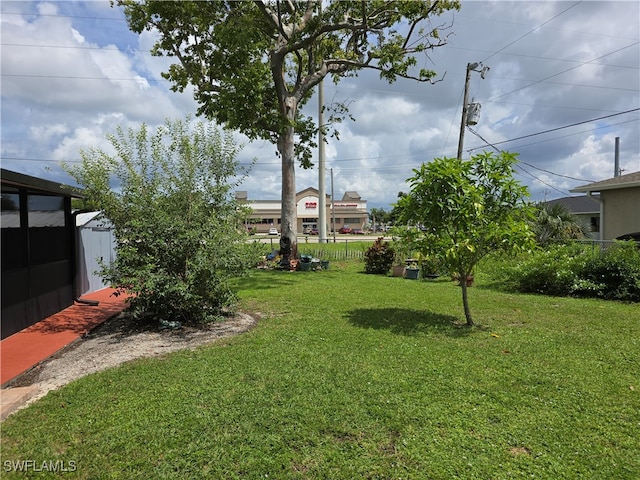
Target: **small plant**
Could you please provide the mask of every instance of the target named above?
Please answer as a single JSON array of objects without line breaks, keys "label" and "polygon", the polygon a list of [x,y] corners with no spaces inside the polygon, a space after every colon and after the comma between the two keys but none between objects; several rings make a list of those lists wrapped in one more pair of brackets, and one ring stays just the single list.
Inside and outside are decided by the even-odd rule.
[{"label": "small plant", "polygon": [[394,249],[390,247],[388,242],[384,241],[383,237],[379,237],[367,250],[365,253],[365,272],[373,274],[387,274],[393,263],[395,255]]},{"label": "small plant", "polygon": [[420,252],[416,255],[422,278],[431,278],[439,276],[442,272],[442,266],[440,261],[435,256],[431,255],[426,255]]}]

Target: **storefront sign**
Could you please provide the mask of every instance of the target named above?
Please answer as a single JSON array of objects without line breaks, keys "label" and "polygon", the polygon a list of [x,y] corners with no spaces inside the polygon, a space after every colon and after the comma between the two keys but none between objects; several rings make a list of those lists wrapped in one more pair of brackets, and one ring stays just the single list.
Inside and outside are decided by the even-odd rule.
[{"label": "storefront sign", "polygon": [[313,209],[317,207],[317,202],[306,202],[305,204],[305,208],[309,209]]}]

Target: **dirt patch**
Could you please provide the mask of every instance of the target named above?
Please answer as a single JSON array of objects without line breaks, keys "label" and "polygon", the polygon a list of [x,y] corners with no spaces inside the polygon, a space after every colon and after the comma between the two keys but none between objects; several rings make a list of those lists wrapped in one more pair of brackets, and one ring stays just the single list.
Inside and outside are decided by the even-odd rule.
[{"label": "dirt patch", "polygon": [[175,330],[161,329],[156,325],[150,325],[135,322],[124,312],[107,321],[76,342],[35,367],[12,382],[11,387],[38,385],[38,391],[25,405],[43,397],[47,393],[86,375],[104,370],[138,358],[147,357],[158,357],[177,350],[190,349],[243,333],[255,326],[260,316],[239,313],[223,322],[215,323],[200,328],[186,327]]},{"label": "dirt patch", "polygon": [[515,456],[526,455],[530,455],[531,451],[526,447],[511,447],[510,450],[511,455]]}]

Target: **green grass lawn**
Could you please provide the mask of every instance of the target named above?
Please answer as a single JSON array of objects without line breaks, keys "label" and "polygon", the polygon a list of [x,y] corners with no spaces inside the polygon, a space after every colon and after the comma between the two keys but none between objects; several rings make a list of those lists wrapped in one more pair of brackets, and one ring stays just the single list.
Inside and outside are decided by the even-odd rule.
[{"label": "green grass lawn", "polygon": [[74,461],[77,469],[66,478],[137,478],[464,479],[542,478],[546,479],[640,479],[640,306],[602,301],[507,294],[484,287],[481,275],[469,294],[474,319],[482,325],[472,329],[460,326],[464,321],[459,287],[447,280],[417,281],[363,274],[363,264],[332,262],[327,272],[258,271],[240,282],[242,308],[263,314],[258,326],[246,334],[208,347],[135,362],[76,381],[10,417],[2,425],[2,478],[8,478],[5,461]]}]

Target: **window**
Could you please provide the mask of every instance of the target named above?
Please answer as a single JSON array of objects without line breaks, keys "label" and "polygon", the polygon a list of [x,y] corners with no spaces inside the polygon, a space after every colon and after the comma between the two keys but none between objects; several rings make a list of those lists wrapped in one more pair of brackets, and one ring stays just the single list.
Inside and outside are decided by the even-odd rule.
[{"label": "window", "polygon": [[20,201],[20,195],[17,190],[7,189],[3,186],[3,191],[1,197],[1,227],[2,271],[7,271],[27,265],[26,228],[21,228]]},{"label": "window", "polygon": [[28,220],[30,228],[49,227],[65,227],[64,197],[37,195],[29,195],[27,203],[28,205]]},{"label": "window", "polygon": [[70,241],[65,219],[65,198],[61,196],[51,196],[30,194],[27,198],[27,202],[29,234],[29,248],[32,265],[44,264],[68,259],[70,255]]},{"label": "window", "polygon": [[20,198],[19,193],[7,193],[3,192],[1,196],[1,221],[2,229],[9,228],[20,228],[21,225],[20,220]]},{"label": "window", "polygon": [[361,218],[345,218],[343,223],[346,224],[359,224],[361,223],[363,219]]}]

